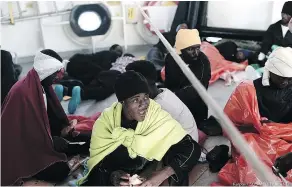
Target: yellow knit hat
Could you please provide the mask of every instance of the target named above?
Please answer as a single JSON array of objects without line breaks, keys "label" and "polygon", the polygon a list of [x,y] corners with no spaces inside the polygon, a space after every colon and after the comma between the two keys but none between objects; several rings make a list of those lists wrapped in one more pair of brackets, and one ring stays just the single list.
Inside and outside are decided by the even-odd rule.
[{"label": "yellow knit hat", "polygon": [[180,29],[177,34],[176,37],[175,47],[177,54],[181,54],[181,50],[189,47],[195,45],[201,44],[201,42],[198,30],[196,29]]}]

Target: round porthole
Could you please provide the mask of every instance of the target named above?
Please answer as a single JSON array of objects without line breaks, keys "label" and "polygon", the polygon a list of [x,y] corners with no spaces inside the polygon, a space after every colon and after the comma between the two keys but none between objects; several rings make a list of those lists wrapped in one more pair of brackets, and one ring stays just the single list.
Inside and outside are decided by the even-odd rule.
[{"label": "round porthole", "polygon": [[78,24],[81,29],[85,31],[92,31],[96,30],[100,27],[101,23],[101,20],[99,15],[94,12],[90,11],[82,13],[78,19]]},{"label": "round porthole", "polygon": [[89,4],[85,5],[79,5],[74,7],[71,12],[70,17],[70,25],[75,34],[80,37],[85,37],[99,35],[103,35],[109,30],[111,23],[111,17],[108,9],[102,4]]}]

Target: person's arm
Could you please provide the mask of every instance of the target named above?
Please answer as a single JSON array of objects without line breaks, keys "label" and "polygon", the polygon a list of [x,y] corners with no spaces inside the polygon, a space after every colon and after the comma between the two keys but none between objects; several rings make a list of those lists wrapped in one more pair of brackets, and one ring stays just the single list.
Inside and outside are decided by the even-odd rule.
[{"label": "person's arm", "polygon": [[161,185],[164,181],[170,177],[172,177],[174,181],[178,183],[182,182],[188,174],[193,168],[197,163],[200,157],[201,153],[201,149],[198,143],[193,140],[189,135],[186,135],[180,142],[172,146],[168,151],[164,157],[163,160],[165,167],[161,170],[159,172],[155,172],[151,177],[144,182],[141,186],[157,186]]},{"label": "person's arm", "polygon": [[201,153],[201,149],[198,143],[193,140],[190,135],[186,135],[180,142],[172,146],[165,156],[164,160],[165,164],[173,169],[175,174],[171,176],[176,182],[178,182],[182,180],[184,175],[189,173],[197,163],[200,157]]},{"label": "person's arm", "polygon": [[194,74],[204,87],[207,89],[209,85],[209,82],[211,78],[211,69],[210,62],[207,56],[203,53],[201,53],[200,57],[191,65],[191,69]]},{"label": "person's arm", "polygon": [[152,48],[149,52],[146,57],[147,60],[155,64],[155,66],[160,66],[162,68],[165,64],[164,56],[163,52],[161,52],[158,48],[154,47],[156,48]]},{"label": "person's arm", "polygon": [[[261,52],[259,56],[262,54],[266,55],[270,50],[274,42],[274,37],[273,30],[275,29],[274,26],[275,25],[271,25],[265,33],[263,39],[260,52]],[[260,59],[258,60],[262,60],[264,59]]]},{"label": "person's arm", "polygon": [[180,85],[179,86],[180,82],[180,68],[176,63],[172,56],[169,54],[168,53],[165,59],[165,86],[169,89],[173,91],[176,91],[174,90],[179,89]]},{"label": "person's arm", "polygon": [[14,69],[12,57],[10,53],[10,52],[2,50],[1,51],[1,80],[2,89],[1,94],[1,99],[2,99],[1,103],[3,102],[6,96],[9,92],[11,88],[17,81],[17,79],[15,75],[15,71]]},{"label": "person's arm", "polygon": [[259,133],[255,127],[253,126],[255,125],[244,125],[240,126],[237,126],[237,129],[242,133],[254,133],[259,134]]}]

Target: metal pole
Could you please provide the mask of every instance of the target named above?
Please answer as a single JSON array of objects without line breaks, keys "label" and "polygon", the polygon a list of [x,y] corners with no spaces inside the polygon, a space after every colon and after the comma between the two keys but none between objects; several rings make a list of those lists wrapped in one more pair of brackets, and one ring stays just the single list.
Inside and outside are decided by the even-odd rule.
[{"label": "metal pole", "polygon": [[145,19],[149,22],[152,27],[154,31],[163,43],[170,53],[183,72],[192,84],[193,86],[200,96],[208,106],[210,108],[211,108],[219,119],[218,120],[221,125],[232,141],[238,149],[244,156],[248,162],[252,165],[260,179],[265,185],[270,186],[276,185],[276,182],[280,182],[279,180],[261,160],[256,156],[254,152],[249,146],[246,141],[230,120],[219,106],[212,97],[208,94],[206,90],[192,72],[179,55],[177,55],[174,49],[151,21],[147,14],[144,11],[141,6],[137,2],[137,5]]},{"label": "metal pole", "polygon": [[[68,21],[54,22],[46,21],[48,22],[45,22],[41,23],[45,26],[52,26],[63,25],[67,25],[71,23]],[[112,17],[111,19],[113,20],[122,21],[123,19],[123,17]]]},{"label": "metal pole", "polygon": [[92,53],[95,53],[96,51],[96,45],[95,41],[96,43],[95,36],[93,36],[91,37],[92,47]]},{"label": "metal pole", "polygon": [[123,16],[122,21],[123,19],[123,31],[124,43],[125,51],[127,51],[128,47],[127,39],[126,24],[126,10],[125,5],[123,0],[121,4],[122,6],[122,10]]},{"label": "metal pole", "polygon": [[17,6],[20,19],[22,17],[22,13],[20,3],[21,2],[17,1]]},{"label": "metal pole", "polygon": [[[45,48],[45,41],[44,37],[43,30],[42,20],[40,19],[38,19],[39,24],[40,28],[40,35],[42,43],[43,48]],[[35,2],[38,4],[36,4],[38,16],[40,13],[39,2]]]},{"label": "metal pole", "polygon": [[[65,11],[60,11],[57,13],[50,13],[52,12],[48,13],[40,14],[36,16],[29,16],[20,18],[16,18],[15,21],[15,22],[18,21],[23,21],[37,19],[48,17],[57,16],[68,14],[70,14],[71,10],[63,10]],[[1,24],[8,24],[11,22],[8,20],[3,20],[5,21],[1,21]]]},{"label": "metal pole", "polygon": [[57,1],[53,1],[54,9],[55,9],[55,13],[58,13],[58,8],[56,2]]}]

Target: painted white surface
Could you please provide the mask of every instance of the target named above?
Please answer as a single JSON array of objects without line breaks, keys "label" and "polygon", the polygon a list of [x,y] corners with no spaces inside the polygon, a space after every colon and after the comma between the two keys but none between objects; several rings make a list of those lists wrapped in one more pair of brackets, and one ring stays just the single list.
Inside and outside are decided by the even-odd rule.
[{"label": "painted white surface", "polygon": [[281,12],[283,5],[285,1],[281,0],[273,1],[265,1],[261,0],[259,1],[214,1],[208,2],[208,9],[207,13],[208,13],[207,25],[211,27],[231,28],[240,29],[265,30],[266,30],[271,23],[278,21],[281,17]]},{"label": "painted white surface", "polygon": [[[73,32],[68,24],[68,15],[53,17],[36,20],[18,22],[14,25],[2,25],[1,32],[1,48],[17,53],[18,57],[22,57],[33,56],[37,50],[44,48],[50,48],[56,50],[57,52],[80,51],[83,49],[92,50],[92,44],[97,49],[106,48],[116,43],[122,45],[124,44],[124,31],[126,36],[127,45],[132,46],[141,45],[145,45],[146,43],[137,31],[136,24],[132,23],[127,23],[123,28],[123,21],[115,19],[109,32],[104,36],[97,36],[92,39],[87,37],[83,38],[77,37]],[[285,1],[279,0],[277,1],[213,1],[209,1],[208,16],[208,26],[245,29],[266,30],[270,24],[280,19],[282,7]],[[38,6],[41,14],[54,11],[54,5],[52,1],[41,1],[37,2],[27,1],[21,1],[20,5],[23,12],[23,16],[34,15],[37,11],[36,7]],[[161,10],[161,8],[153,8],[150,14],[155,15],[154,20],[156,26],[160,26],[160,29],[169,28],[171,24],[173,15],[175,12],[173,7],[168,10]],[[89,3],[85,1],[58,1],[56,3],[58,11],[69,9],[74,5]],[[110,5],[110,12],[113,17],[122,17],[122,9],[121,5]],[[1,8],[3,15],[8,15],[7,2],[2,2]],[[124,1],[125,5],[133,6],[133,1]],[[17,7],[15,2],[13,2],[13,8],[15,15],[17,12]],[[153,39],[150,33],[150,39],[148,35],[148,41],[156,41],[155,35]],[[155,12],[155,9],[160,13]],[[58,25],[58,23],[63,23]]]},{"label": "painted white surface", "polygon": [[[125,34],[127,45],[132,46],[141,45],[145,45],[146,43],[141,37],[139,33],[136,30],[136,24],[125,24],[125,30],[122,19],[113,19],[111,27],[108,33],[104,36],[96,36],[92,39],[91,37],[79,37],[72,31],[68,22],[69,18],[69,14],[59,16],[44,18],[39,20],[16,22],[16,25],[2,25],[2,30],[1,34],[2,38],[2,48],[7,50],[17,52],[19,58],[34,55],[36,51],[45,48],[50,48],[58,52],[77,51],[84,49],[92,50],[92,46],[98,49],[107,48],[114,44],[124,45],[124,32]],[[54,5],[52,1],[41,1],[33,3],[32,8],[25,3],[22,3],[23,10],[26,11],[26,15],[35,15],[35,10],[38,6],[40,13],[45,13],[55,11]],[[73,2],[65,1],[56,2],[58,12],[72,8],[72,5],[85,4],[90,2],[81,2],[75,1]],[[120,18],[123,14],[121,5],[110,5],[109,8],[111,15],[116,18]],[[164,10],[163,13],[171,17],[174,17],[175,11],[170,7],[165,7],[170,11]],[[163,26],[168,28],[171,24],[172,20],[165,18]],[[2,8],[6,15],[8,14],[7,2],[3,4]],[[124,3],[130,5],[134,3],[125,1]],[[16,5],[12,8],[17,11]]]}]

